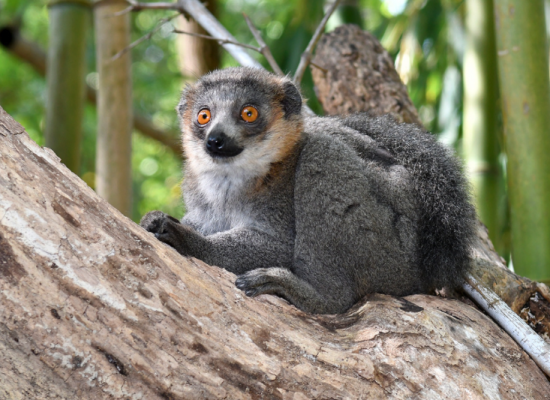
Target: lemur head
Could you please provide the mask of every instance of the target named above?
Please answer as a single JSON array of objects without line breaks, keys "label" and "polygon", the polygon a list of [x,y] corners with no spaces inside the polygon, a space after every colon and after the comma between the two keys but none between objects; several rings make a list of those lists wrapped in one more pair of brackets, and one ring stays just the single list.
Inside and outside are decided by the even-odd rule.
[{"label": "lemur head", "polygon": [[263,174],[270,165],[283,159],[292,149],[300,138],[302,127],[302,118],[301,113],[302,99],[299,91],[288,77],[281,77],[256,68],[241,67],[214,71],[204,76],[196,83],[185,89],[177,109],[181,122],[184,147],[188,164],[201,164],[201,170],[225,169],[242,167]]}]

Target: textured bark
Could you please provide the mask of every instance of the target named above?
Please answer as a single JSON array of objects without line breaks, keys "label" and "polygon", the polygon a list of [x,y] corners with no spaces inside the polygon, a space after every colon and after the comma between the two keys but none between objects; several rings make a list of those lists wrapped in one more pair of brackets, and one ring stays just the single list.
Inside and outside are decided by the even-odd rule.
[{"label": "textured bark", "polygon": [[131,399],[358,399],[453,398],[550,399],[550,384],[533,362],[503,331],[479,311],[458,301],[420,295],[403,299],[373,294],[342,316],[310,316],[298,310],[281,299],[266,295],[253,299],[245,297],[233,284],[235,276],[224,270],[182,256],[147,233],[99,197],[61,163],[51,150],[38,147],[15,121],[0,108],[0,351],[4,360],[0,365],[0,398]]},{"label": "textured bark", "polygon": [[[312,67],[314,81],[318,91],[318,97],[327,115],[346,114],[365,111],[374,116],[392,114],[397,120],[421,125],[414,107],[407,93],[405,85],[401,83],[390,56],[383,48],[375,37],[354,25],[343,25],[322,38],[318,47],[314,63],[323,67],[326,71]],[[516,275],[507,269],[503,259],[496,253],[484,226],[479,222],[477,243],[474,249],[474,262],[473,275],[488,288],[492,289],[500,297],[517,313],[522,315],[541,336],[550,342],[550,324],[544,321],[550,321],[550,292],[547,286]],[[530,305],[537,296],[541,305],[530,309]],[[528,318],[529,312],[534,317]]]},{"label": "textured bark", "polygon": [[406,87],[401,81],[395,69],[392,58],[375,37],[371,33],[361,30],[357,25],[342,25],[329,34],[324,35],[319,42],[313,63],[322,68],[312,67],[312,73],[318,98],[321,103],[326,114],[333,115],[346,115],[358,112],[367,112],[374,116],[390,114],[398,121],[403,122],[421,124],[416,110],[408,96]]}]

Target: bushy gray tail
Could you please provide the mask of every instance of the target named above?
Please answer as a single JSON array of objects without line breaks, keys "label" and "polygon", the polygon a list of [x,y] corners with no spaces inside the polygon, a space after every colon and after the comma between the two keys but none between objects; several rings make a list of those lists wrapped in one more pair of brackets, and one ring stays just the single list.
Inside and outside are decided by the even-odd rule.
[{"label": "bushy gray tail", "polygon": [[390,116],[373,118],[363,114],[357,114],[344,119],[343,124],[371,137],[392,154],[411,173],[420,210],[420,215],[418,236],[419,240],[419,259],[423,273],[423,281],[427,283],[426,290],[431,291],[445,286],[454,288],[460,285],[469,266],[469,255],[475,232],[475,211],[470,201],[468,184],[463,174],[461,163],[451,152],[436,141],[434,136],[411,124],[398,124]]}]

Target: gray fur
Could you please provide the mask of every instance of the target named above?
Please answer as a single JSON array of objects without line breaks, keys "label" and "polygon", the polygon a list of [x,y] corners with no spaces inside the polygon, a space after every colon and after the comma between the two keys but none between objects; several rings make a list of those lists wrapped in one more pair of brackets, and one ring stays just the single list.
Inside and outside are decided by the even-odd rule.
[{"label": "gray fur", "polygon": [[[366,294],[376,292],[402,296],[415,293],[425,293],[444,286],[455,287],[459,285],[468,267],[468,253],[473,234],[475,215],[470,204],[458,161],[428,134],[411,125],[399,125],[388,118],[370,118],[365,115],[342,118],[303,117],[299,111],[300,102],[288,79],[275,77],[267,72],[246,68],[236,68],[210,73],[184,92],[178,110],[182,116],[188,108],[193,116],[205,105],[212,109],[212,119],[208,126],[199,127],[192,121],[182,120],[188,163],[183,189],[188,212],[180,222],[158,211],[147,214],[140,224],[181,253],[224,268],[239,275],[235,284],[250,296],[268,293],[283,297],[302,310],[313,313],[339,313],[345,311]],[[222,127],[243,149],[242,153],[227,159],[211,160],[202,143],[215,126]],[[279,148],[273,122],[280,117],[274,114],[276,109],[282,109],[291,126],[299,127],[303,118],[305,124],[292,148],[279,160],[260,149]],[[255,126],[241,123],[235,111],[250,104],[255,105],[264,119]],[[277,173],[270,176],[275,165]]]}]

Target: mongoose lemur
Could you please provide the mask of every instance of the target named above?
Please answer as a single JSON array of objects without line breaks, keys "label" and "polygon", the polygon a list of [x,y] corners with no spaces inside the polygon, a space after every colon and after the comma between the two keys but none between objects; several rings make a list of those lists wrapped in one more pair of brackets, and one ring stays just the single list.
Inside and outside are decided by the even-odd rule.
[{"label": "mongoose lemur", "polygon": [[375,292],[401,296],[417,293],[427,293],[439,288],[460,286],[469,263],[469,248],[473,237],[475,216],[459,161],[430,134],[413,125],[396,123],[390,117],[372,118],[364,114],[342,117],[307,117],[302,112],[302,96],[290,79],[252,68],[230,68],[209,73],[184,91],[177,109],[181,122],[186,163],[183,191],[187,211],[181,222],[159,211],[149,212],[141,221],[142,226],[181,253],[224,268],[238,275],[235,285],[249,296],[269,293],[283,297],[300,309],[312,313],[342,313],[366,294]]}]

